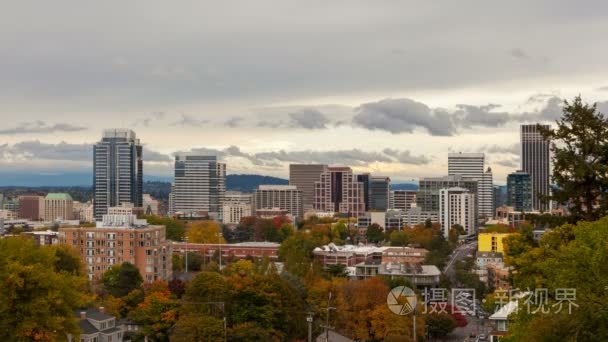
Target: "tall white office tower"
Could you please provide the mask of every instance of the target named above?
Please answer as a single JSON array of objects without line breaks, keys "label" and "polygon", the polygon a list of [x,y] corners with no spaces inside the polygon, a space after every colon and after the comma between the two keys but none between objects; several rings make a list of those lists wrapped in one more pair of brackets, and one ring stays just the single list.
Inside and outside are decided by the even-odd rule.
[{"label": "tall white office tower", "polygon": [[472,235],[476,233],[476,221],[475,214],[476,196],[468,191],[467,189],[456,187],[451,188],[444,188],[439,191],[439,195],[440,199],[439,204],[439,221],[443,233],[446,238],[448,237],[449,231],[454,225],[461,225],[467,235]]},{"label": "tall white office tower", "polygon": [[142,146],[134,131],[127,129],[110,129],[103,132],[102,140],[95,144],[93,151],[94,169],[94,213],[95,219],[100,220],[106,214],[109,207],[119,206],[124,203],[131,203],[137,207],[142,207],[143,181],[143,171]]},{"label": "tall white office tower", "polygon": [[478,182],[477,197],[478,217],[492,218],[494,216],[493,199],[493,187],[492,172],[489,167],[484,173],[484,163],[485,155],[482,153],[448,153],[448,175],[454,175],[458,174],[464,177],[473,179]]},{"label": "tall white office tower", "polygon": [[174,181],[172,189],[172,203],[171,214],[179,214],[185,216],[200,216],[208,214],[211,218],[222,221],[222,206],[226,190],[225,186],[226,168],[226,164],[218,162],[216,156],[211,156],[193,153],[177,154],[175,160],[175,172]]},{"label": "tall white office tower", "polygon": [[[550,195],[550,154],[549,152],[550,142],[543,137],[536,123],[529,125],[521,125],[521,148],[522,152],[521,157],[522,170],[530,175],[532,186],[532,207],[536,210],[546,212],[550,210],[550,203],[541,197]],[[541,125],[542,128],[548,129],[550,125]]]}]

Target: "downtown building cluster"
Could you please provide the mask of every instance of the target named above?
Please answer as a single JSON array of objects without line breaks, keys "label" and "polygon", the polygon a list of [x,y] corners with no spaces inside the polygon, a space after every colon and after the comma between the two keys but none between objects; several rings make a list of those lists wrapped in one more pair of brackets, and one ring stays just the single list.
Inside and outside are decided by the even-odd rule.
[{"label": "downtown building cluster", "polygon": [[[289,185],[260,185],[252,194],[226,191],[226,165],[215,156],[198,153],[180,153],[175,155],[173,181],[169,198],[168,214],[175,217],[212,219],[230,225],[237,225],[244,217],[255,216],[266,218],[285,216],[296,222],[312,215],[329,217],[338,216],[353,218],[361,230],[375,223],[385,230],[401,229],[429,221],[439,223],[443,233],[447,237],[450,229],[458,224],[468,236],[477,234],[479,226],[493,218],[516,226],[526,212],[548,212],[551,207],[543,198],[549,194],[549,142],[543,139],[536,125],[521,125],[521,168],[508,176],[505,203],[497,203],[491,168],[487,166],[484,153],[449,153],[447,175],[439,177],[421,177],[416,190],[391,190],[391,179],[385,176],[354,172],[351,167],[320,164],[289,164]],[[165,279],[170,275],[170,246],[166,243],[164,226],[151,226],[135,217],[139,214],[158,214],[159,202],[143,192],[143,147],[135,132],[127,129],[105,130],[93,153],[94,194],[92,203],[78,203],[66,194],[24,195],[12,201],[2,198],[1,220],[50,221],[71,227],[61,228],[57,236],[38,234],[36,238],[73,245],[80,251],[91,278],[96,278],[113,265],[127,260],[138,266],[146,281]],[[78,227],[80,222],[97,222],[96,227],[86,228]]]}]

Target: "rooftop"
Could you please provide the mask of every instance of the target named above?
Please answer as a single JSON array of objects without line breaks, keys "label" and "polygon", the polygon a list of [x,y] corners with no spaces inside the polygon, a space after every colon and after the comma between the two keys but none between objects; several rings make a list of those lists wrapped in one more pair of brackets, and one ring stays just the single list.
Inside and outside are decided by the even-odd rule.
[{"label": "rooftop", "polygon": [[258,190],[297,190],[297,186],[293,185],[259,185],[258,188]]},{"label": "rooftop", "polygon": [[350,245],[338,246],[332,243],[319,247],[317,247],[312,251],[314,252],[345,253],[357,253],[361,254],[376,253],[381,253],[385,251],[388,247],[378,247],[374,245]]},{"label": "rooftop", "polygon": [[67,193],[48,193],[45,198],[45,199],[52,200],[73,200],[71,196]]}]

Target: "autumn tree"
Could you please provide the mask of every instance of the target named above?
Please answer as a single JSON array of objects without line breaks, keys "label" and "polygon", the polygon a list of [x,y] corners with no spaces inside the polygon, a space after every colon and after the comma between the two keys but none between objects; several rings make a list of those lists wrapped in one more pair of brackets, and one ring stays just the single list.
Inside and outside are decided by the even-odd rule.
[{"label": "autumn tree", "polygon": [[145,336],[154,341],[169,341],[169,334],[170,330],[177,321],[180,304],[177,300],[172,297],[166,283],[162,282],[155,282],[146,289],[143,302],[139,304],[135,310],[131,311],[128,317],[142,326],[137,334],[141,336]]},{"label": "autumn tree", "polygon": [[51,341],[64,340],[68,334],[78,335],[80,332],[74,312],[85,305],[91,298],[87,295],[88,281],[81,271],[83,266],[78,264],[67,249],[38,246],[29,238],[12,237],[0,239],[0,298],[0,341],[26,341],[37,340]]},{"label": "autumn tree", "polygon": [[608,189],[608,119],[598,111],[596,104],[590,105],[582,101],[581,97],[577,95],[572,102],[564,101],[563,116],[556,122],[557,128],[539,127],[544,137],[550,141],[553,162],[552,179],[556,186],[552,191],[552,195],[544,200],[552,199],[560,203],[568,203],[571,214],[575,217],[591,221],[598,219],[608,213],[608,197],[606,193]]},{"label": "autumn tree", "polygon": [[[398,318],[391,315],[385,315],[386,311],[382,311],[379,307],[386,307],[386,301],[389,289],[382,279],[374,277],[359,281],[343,282],[339,288],[339,292],[336,296],[337,313],[339,314],[338,321],[339,326],[342,330],[350,332],[349,337],[351,338],[364,340],[377,339],[381,339],[385,336],[377,336],[374,334],[385,335],[388,330],[386,326],[393,323],[387,321]],[[385,327],[377,331],[373,330],[381,326]],[[384,322],[378,322],[383,316]]]},{"label": "autumn tree", "polygon": [[223,237],[221,228],[217,222],[210,220],[200,220],[191,222],[186,225],[186,236],[188,237],[188,241],[192,243],[206,243],[221,244],[226,242]]}]

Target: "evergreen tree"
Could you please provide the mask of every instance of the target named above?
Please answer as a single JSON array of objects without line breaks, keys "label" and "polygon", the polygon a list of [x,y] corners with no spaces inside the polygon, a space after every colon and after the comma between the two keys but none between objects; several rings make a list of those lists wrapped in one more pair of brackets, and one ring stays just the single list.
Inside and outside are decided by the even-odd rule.
[{"label": "evergreen tree", "polygon": [[563,117],[557,121],[557,128],[540,129],[545,138],[551,140],[551,149],[553,156],[553,166],[552,179],[556,186],[549,198],[560,203],[568,203],[572,215],[577,219],[592,221],[608,214],[608,197],[604,195],[608,189],[608,121],[603,114],[597,111],[596,104],[590,105],[584,103],[578,95],[572,102],[564,101]]}]

